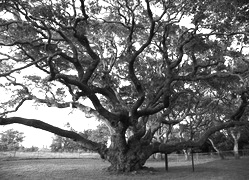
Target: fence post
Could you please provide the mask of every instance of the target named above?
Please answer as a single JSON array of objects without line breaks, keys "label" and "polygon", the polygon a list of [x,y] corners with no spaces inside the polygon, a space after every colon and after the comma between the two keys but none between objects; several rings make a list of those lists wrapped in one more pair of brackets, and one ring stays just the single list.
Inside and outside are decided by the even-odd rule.
[{"label": "fence post", "polygon": [[165,153],[165,170],[168,171],[168,155],[169,154]]},{"label": "fence post", "polygon": [[194,172],[195,171],[194,164],[194,158],[193,153],[194,155],[193,150],[191,147],[191,155],[192,159],[191,157],[192,161],[192,171]]}]

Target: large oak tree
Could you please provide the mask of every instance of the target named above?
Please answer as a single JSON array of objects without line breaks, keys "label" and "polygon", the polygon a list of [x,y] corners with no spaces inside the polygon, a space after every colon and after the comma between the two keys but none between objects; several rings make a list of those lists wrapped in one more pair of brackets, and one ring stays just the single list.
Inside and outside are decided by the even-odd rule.
[{"label": "large oak tree", "polygon": [[[249,60],[246,53],[248,42],[249,29],[248,24],[249,15],[247,10],[248,6],[246,2],[231,0],[227,1],[157,0],[101,0],[97,1],[77,0],[0,0],[1,17],[0,22],[0,45],[4,48],[1,52],[0,69],[1,87],[12,92],[12,97],[1,104],[0,125],[18,123],[48,131],[74,140],[81,143],[84,147],[96,152],[111,163],[110,170],[119,171],[130,171],[142,168],[147,159],[154,153],[169,153],[189,147],[201,146],[211,134],[224,128],[243,125],[248,123],[245,112],[248,104],[248,74]],[[71,107],[80,109],[83,114],[94,115],[108,126],[111,136],[111,144],[108,148],[105,144],[92,141],[74,132],[61,129],[38,120],[11,116],[11,112],[15,112],[28,100],[54,107],[63,108]],[[163,128],[170,131],[174,125],[185,126],[187,135],[180,142],[158,141],[153,140],[154,135]],[[83,103],[86,98],[92,102],[92,107],[88,107]],[[30,69],[36,69],[35,73],[23,76],[22,72],[28,73]],[[182,23],[191,19],[191,23]]]}]

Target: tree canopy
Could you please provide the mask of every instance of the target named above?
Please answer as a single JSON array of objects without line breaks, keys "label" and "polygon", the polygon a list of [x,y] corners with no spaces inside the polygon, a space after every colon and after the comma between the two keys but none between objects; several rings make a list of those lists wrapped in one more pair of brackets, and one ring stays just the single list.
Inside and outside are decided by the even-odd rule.
[{"label": "tree canopy", "polygon": [[24,135],[23,135],[24,133],[17,131],[13,129],[10,129],[5,131],[0,134],[1,135],[0,142],[0,150],[3,151],[13,151],[13,150],[15,151],[19,149],[20,148],[20,144],[23,140],[24,139]]},{"label": "tree canopy", "polygon": [[[243,125],[248,123],[246,110],[248,103],[248,70],[249,66],[248,45],[249,24],[248,3],[242,0],[205,1],[181,0],[132,0],[101,0],[97,1],[83,0],[60,0],[56,1],[48,0],[0,0],[1,17],[0,22],[0,44],[3,50],[0,54],[0,70],[1,88],[12,93],[10,98],[1,102],[0,125],[18,123],[38,128],[78,141],[84,147],[97,152],[105,159],[111,163],[110,169],[118,171],[130,171],[141,168],[149,157],[156,152],[169,153],[189,147],[199,146],[203,144],[211,134],[224,128]],[[88,139],[75,132],[61,129],[38,120],[11,116],[11,112],[15,112],[28,100],[51,107],[66,108],[71,107],[79,109],[87,115],[94,116],[102,121],[108,126],[111,137],[111,145],[108,147],[103,143]],[[165,136],[170,133],[172,126],[186,127],[181,132],[186,134],[181,142],[169,143],[169,141],[154,141],[155,134]],[[90,107],[83,103],[85,99],[89,99],[92,103]],[[166,134],[162,133],[162,129],[166,130]]]}]

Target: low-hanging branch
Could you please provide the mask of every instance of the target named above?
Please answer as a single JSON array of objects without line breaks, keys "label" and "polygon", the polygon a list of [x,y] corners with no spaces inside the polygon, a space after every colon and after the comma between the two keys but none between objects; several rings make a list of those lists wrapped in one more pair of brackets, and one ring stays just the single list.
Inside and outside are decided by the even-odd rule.
[{"label": "low-hanging branch", "polygon": [[0,125],[6,125],[16,123],[21,124],[32,127],[44,130],[58,135],[72,139],[75,141],[80,142],[85,148],[98,152],[100,152],[101,148],[105,148],[105,145],[91,141],[83,137],[77,133],[76,132],[64,130],[60,128],[53,126],[42,121],[34,119],[30,119],[18,117],[14,117],[6,118],[0,117]]},{"label": "low-hanging branch", "polygon": [[240,122],[236,121],[232,121],[224,123],[223,123],[219,125],[212,127],[205,132],[197,141],[191,141],[193,140],[185,141],[181,142],[172,144],[167,144],[156,142],[151,145],[154,146],[154,153],[160,152],[169,154],[176,151],[188,148],[197,147],[199,147],[203,145],[210,136],[211,135],[216,132],[220,130],[230,128],[236,126],[242,126],[249,125],[249,122],[247,121]]}]

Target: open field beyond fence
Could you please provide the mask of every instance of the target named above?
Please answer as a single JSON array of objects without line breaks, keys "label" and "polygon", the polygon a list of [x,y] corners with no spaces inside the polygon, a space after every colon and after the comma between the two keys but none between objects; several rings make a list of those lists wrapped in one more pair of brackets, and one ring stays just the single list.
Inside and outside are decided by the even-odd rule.
[{"label": "open field beyond fence", "polygon": [[[13,159],[62,159],[66,158],[73,159],[92,158],[95,159],[99,159],[100,157],[97,153],[75,152],[74,153],[68,152],[54,152],[39,150],[41,151],[31,152],[22,152],[16,151],[1,152],[0,150],[0,159],[10,160]],[[194,153],[193,156],[195,161],[199,161],[204,162],[215,160],[220,158],[218,154],[214,152],[215,153]],[[187,157],[183,154],[169,154],[168,157],[169,162],[185,162]],[[230,159],[234,157],[234,155],[233,151],[224,151],[223,154],[226,159]],[[241,157],[249,157],[249,150],[244,150],[239,153]]]}]

